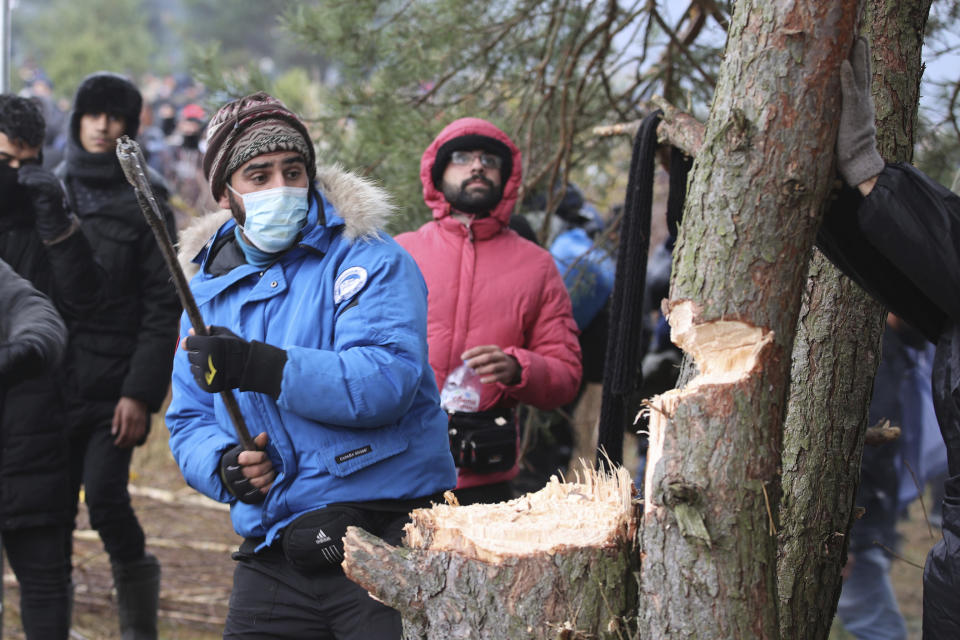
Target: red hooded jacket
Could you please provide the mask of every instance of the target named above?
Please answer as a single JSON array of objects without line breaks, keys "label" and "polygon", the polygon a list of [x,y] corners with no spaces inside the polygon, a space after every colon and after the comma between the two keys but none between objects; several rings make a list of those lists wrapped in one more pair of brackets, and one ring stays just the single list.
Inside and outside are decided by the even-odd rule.
[{"label": "red hooded jacket", "polygon": [[[484,384],[479,410],[513,407],[522,402],[548,411],[568,403],[574,399],[581,381],[581,356],[569,296],[553,260],[548,251],[522,238],[507,226],[521,183],[522,172],[521,153],[504,132],[483,119],[462,118],[445,127],[423,154],[420,175],[426,204],[432,209],[434,219],[415,231],[401,234],[395,239],[412,254],[423,274],[428,288],[428,328],[429,360],[440,388],[449,373],[462,363],[460,356],[467,349],[481,345],[495,344],[518,361],[523,371],[517,385]],[[438,150],[447,141],[467,135],[481,135],[501,141],[512,153],[511,175],[506,176],[502,199],[489,216],[473,220],[468,226],[450,215],[452,209],[441,191],[433,184],[432,171]],[[508,480],[518,474],[516,465],[511,471],[480,475],[461,469],[458,489]]]}]

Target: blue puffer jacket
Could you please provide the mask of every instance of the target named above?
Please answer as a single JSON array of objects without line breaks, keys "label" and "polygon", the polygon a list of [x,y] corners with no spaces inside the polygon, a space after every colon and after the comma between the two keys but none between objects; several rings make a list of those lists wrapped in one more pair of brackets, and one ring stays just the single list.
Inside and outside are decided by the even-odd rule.
[{"label": "blue puffer jacket", "polygon": [[[318,172],[318,186],[324,194],[321,222],[314,197],[302,241],[263,272],[245,263],[217,277],[207,271],[209,248],[236,227],[232,219],[223,224],[196,259],[202,267],[190,284],[206,324],[225,326],[248,340],[259,340],[288,351],[279,400],[254,392],[234,392],[251,434],[268,433],[268,452],[278,476],[262,505],[238,503],[227,491],[217,475],[220,455],[238,441],[220,398],[202,391],[193,381],[185,351],[177,350],[172,381],[173,397],[167,416],[171,449],[189,485],[216,500],[231,503],[231,517],[237,534],[247,537],[265,536],[268,545],[282,527],[301,514],[336,502],[419,498],[455,487],[456,475],[448,443],[446,416],[439,407],[438,390],[427,357],[426,324],[427,288],[413,259],[389,237],[378,231],[363,208],[387,208],[377,189],[348,174]],[[190,325],[184,316],[180,337],[185,337]],[[360,222],[351,224],[349,214],[357,212]],[[334,184],[332,192],[323,182],[325,176]]]}]

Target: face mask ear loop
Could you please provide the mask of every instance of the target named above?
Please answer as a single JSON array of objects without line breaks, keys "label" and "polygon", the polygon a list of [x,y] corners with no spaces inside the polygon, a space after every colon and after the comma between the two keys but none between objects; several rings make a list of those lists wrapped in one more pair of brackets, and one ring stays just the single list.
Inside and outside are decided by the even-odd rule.
[{"label": "face mask ear loop", "polygon": [[[235,194],[242,204],[243,201],[243,196],[238,192],[226,181],[225,185],[227,189]],[[246,228],[234,217],[235,225],[240,229],[242,233],[246,234]],[[231,209],[231,215],[233,212]]]}]

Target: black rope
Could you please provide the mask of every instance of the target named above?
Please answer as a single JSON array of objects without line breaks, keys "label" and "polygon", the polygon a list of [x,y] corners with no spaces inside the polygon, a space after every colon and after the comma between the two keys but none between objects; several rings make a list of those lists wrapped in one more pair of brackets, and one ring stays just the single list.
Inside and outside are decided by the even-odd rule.
[{"label": "black rope", "polygon": [[678,232],[678,228],[682,219],[688,175],[694,159],[675,147],[670,149],[669,191],[667,205],[667,224],[671,238],[676,239]]},{"label": "black rope", "polygon": [[645,118],[635,138],[622,220],[614,286],[611,302],[610,325],[605,359],[603,393],[599,430],[598,445],[612,464],[621,464],[623,456],[622,444],[625,422],[625,395],[642,385],[642,372],[640,368],[643,325],[642,311],[650,233],[655,152],[657,147],[656,130],[663,112],[658,110]]},{"label": "black rope", "polygon": [[[623,216],[615,282],[611,301],[610,324],[604,369],[604,382],[599,434],[599,447],[613,464],[622,464],[622,446],[624,429],[633,423],[633,414],[639,407],[628,407],[629,396],[643,385],[642,360],[645,350],[643,340],[643,304],[646,279],[652,209],[655,155],[657,147],[656,130],[663,112],[655,111],[643,121],[635,139]],[[671,148],[667,210],[667,222],[671,240],[676,238],[682,218],[688,176],[693,160],[677,148]]]}]

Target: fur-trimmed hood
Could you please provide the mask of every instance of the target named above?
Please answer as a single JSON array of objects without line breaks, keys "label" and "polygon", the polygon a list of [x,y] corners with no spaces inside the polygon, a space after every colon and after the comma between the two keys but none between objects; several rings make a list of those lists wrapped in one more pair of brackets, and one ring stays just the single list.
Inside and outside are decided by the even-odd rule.
[{"label": "fur-trimmed hood", "polygon": [[[371,180],[345,170],[340,165],[317,167],[315,186],[332,205],[345,222],[344,237],[351,241],[372,239],[385,225],[395,208],[389,193]],[[179,233],[178,258],[180,265],[189,280],[200,268],[193,260],[208,243],[220,227],[231,218],[230,210],[223,209],[197,218]]]}]

